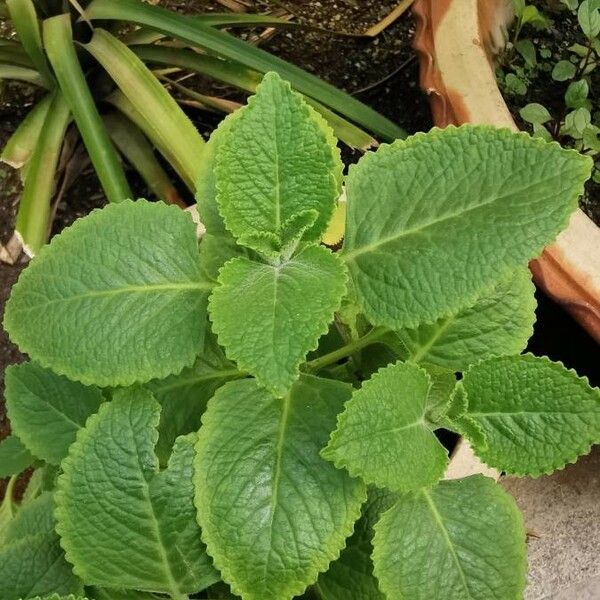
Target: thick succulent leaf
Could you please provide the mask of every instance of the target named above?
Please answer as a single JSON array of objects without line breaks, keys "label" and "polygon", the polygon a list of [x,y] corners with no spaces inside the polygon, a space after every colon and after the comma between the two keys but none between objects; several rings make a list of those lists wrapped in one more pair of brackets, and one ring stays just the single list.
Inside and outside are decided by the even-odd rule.
[{"label": "thick succulent leaf", "polygon": [[207,403],[217,390],[229,380],[238,378],[243,375],[225,357],[213,336],[208,336],[203,353],[197,360],[195,365],[179,374],[160,380],[154,380],[146,384],[162,407],[158,430],[160,435],[155,449],[161,465],[166,465],[171,454],[174,443],[178,437],[198,430]]},{"label": "thick succulent leaf", "polygon": [[158,472],[158,460],[154,453],[160,407],[147,390],[139,388],[116,391],[112,402],[103,405],[79,433],[63,464],[64,473],[59,477],[56,501],[57,528],[68,557],[75,570],[87,584],[109,587],[167,593],[176,598],[201,590],[219,579],[200,539],[201,533],[196,522],[193,501],[192,469],[194,434],[177,439],[167,470]]},{"label": "thick succulent leaf", "polygon": [[366,154],[357,166],[351,167],[347,182],[348,212],[344,251],[362,308],[373,323],[396,329],[409,328],[453,314],[475,302],[482,292],[534,257],[566,226],[568,217],[577,208],[577,200],[590,173],[591,161],[578,153],[527,136],[485,126],[437,129],[380,147],[377,152]]},{"label": "thick succulent leaf", "polygon": [[426,371],[414,364],[398,362],[381,370],[354,393],[345,410],[338,418],[337,428],[332,434],[328,446],[322,451],[322,456],[331,461],[339,468],[346,468],[352,476],[361,477],[365,482],[396,491],[408,491],[435,484],[442,477],[448,462],[447,452],[434,435],[426,418],[427,403],[432,384],[431,379]]},{"label": "thick succulent leaf", "polygon": [[[327,249],[317,246],[309,246],[290,259],[277,265],[263,264],[242,257],[230,261],[222,268],[219,278],[220,286],[216,287],[210,299],[209,308],[214,329],[229,358],[236,361],[239,368],[252,374],[275,394],[283,395],[298,376],[298,367],[309,351],[314,350],[331,322],[345,292],[346,275],[343,263]],[[243,318],[239,317],[243,306]]]},{"label": "thick succulent leaf", "polygon": [[285,600],[302,593],[340,552],[358,516],[366,494],[363,484],[321,459],[318,452],[325,444],[339,411],[350,394],[349,385],[304,375],[284,398],[275,398],[251,379],[227,383],[210,401],[199,433],[195,466],[196,504],[205,542],[222,576],[244,600]]},{"label": "thick succulent leaf", "polygon": [[206,320],[206,300],[212,285],[203,280],[198,258],[196,229],[190,216],[176,207],[158,203],[124,201],[93,212],[53,239],[22,274],[7,304],[4,324],[13,341],[36,362],[72,379],[101,386],[127,385],[169,375],[191,365],[201,348]]},{"label": "thick succulent leaf", "polygon": [[527,565],[526,560],[525,531],[522,516],[513,498],[491,479],[478,475],[459,480],[444,481],[434,488],[404,495],[381,519],[375,527],[373,562],[380,586],[388,598],[396,600],[520,600],[525,586]]},{"label": "thick succulent leaf", "polygon": [[69,446],[75,439],[77,431],[83,427],[88,417],[96,412],[103,400],[102,392],[97,388],[72,381],[34,363],[29,363],[8,367],[6,371],[6,400],[8,413],[13,430],[35,456],[57,466],[67,454]]},{"label": "thick succulent leaf", "polygon": [[322,600],[387,600],[379,588],[378,583],[373,574],[373,566],[371,556],[373,550],[372,541],[374,533],[373,528],[382,514],[394,504],[397,498],[395,494],[375,488],[370,488],[367,501],[363,507],[361,518],[357,521],[353,535],[348,540],[345,548],[341,553],[339,559],[331,564],[326,572],[321,574],[315,586]]},{"label": "thick succulent leaf", "polygon": [[15,435],[11,435],[0,442],[0,478],[9,477],[20,473],[29,467],[34,463],[35,459],[19,438]]},{"label": "thick succulent leaf", "polygon": [[464,371],[472,364],[493,356],[519,354],[525,347],[532,332],[535,319],[535,307],[534,288],[529,271],[523,267],[482,295],[475,304],[455,314],[441,319],[432,324],[424,324],[415,329],[397,332],[400,338],[410,353],[410,360],[417,362],[426,362],[457,371]]},{"label": "thick succulent leaf", "polygon": [[580,378],[572,371],[545,358],[527,355],[491,359],[473,367],[466,373],[462,382],[468,398],[468,416],[480,426],[488,445],[483,448],[476,438],[471,439],[475,452],[488,465],[511,474],[537,476],[563,467],[589,451],[592,444],[600,443],[600,390],[590,387],[586,379]]},{"label": "thick succulent leaf", "polygon": [[[310,241],[317,241],[326,229],[341,191],[340,183],[342,166],[339,151],[326,131],[322,119],[317,117],[300,96],[292,91],[290,85],[274,73],[268,73],[245,109],[231,124],[229,133],[219,145],[216,161],[217,198],[221,213],[228,228],[241,243],[261,252],[272,252],[262,236],[265,232],[274,236],[282,244],[301,238]],[[291,225],[305,211],[314,212],[313,221],[300,228]]]},{"label": "thick succulent leaf", "polygon": [[23,507],[7,527],[0,552],[0,599],[5,600],[19,600],[54,594],[82,594],[82,582],[73,574],[71,565],[66,561],[58,536],[54,530],[54,519],[53,514],[54,506],[52,494],[46,493]]}]

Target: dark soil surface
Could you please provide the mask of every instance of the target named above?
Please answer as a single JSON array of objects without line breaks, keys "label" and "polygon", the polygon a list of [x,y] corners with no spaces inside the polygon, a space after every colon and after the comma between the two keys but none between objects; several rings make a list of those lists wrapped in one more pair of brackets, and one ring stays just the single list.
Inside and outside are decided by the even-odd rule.
[{"label": "dark soil surface", "polygon": [[[528,4],[534,5],[551,20],[549,28],[539,29],[525,25],[518,39],[529,39],[533,42],[538,54],[538,67],[530,81],[525,95],[504,94],[508,105],[517,123],[522,129],[530,131],[531,126],[523,121],[519,114],[519,110],[529,103],[540,103],[548,109],[553,118],[559,122],[563,121],[568,109],[565,104],[564,96],[570,81],[558,82],[551,77],[552,67],[560,60],[568,60],[572,54],[568,49],[574,44],[588,45],[585,37],[579,26],[576,14],[568,10],[558,0],[528,0]],[[581,207],[600,227],[600,184],[590,180],[587,185],[585,195],[581,200]],[[600,66],[589,75],[589,98],[592,102],[593,123],[600,126]],[[509,50],[504,56],[500,57],[501,62],[514,67],[525,67],[525,61],[518,53]],[[570,145],[572,138],[555,136],[562,145]],[[551,52],[551,57],[545,58],[540,56],[540,50]],[[600,170],[600,158],[596,158],[596,167]],[[504,70],[510,73],[510,67]]]}]

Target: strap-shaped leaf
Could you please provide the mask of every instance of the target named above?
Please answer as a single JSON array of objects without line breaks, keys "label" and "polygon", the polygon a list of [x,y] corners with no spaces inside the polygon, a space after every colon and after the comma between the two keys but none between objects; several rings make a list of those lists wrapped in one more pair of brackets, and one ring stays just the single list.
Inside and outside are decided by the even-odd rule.
[{"label": "strap-shaped leaf", "polygon": [[171,376],[165,379],[151,381],[147,385],[161,406],[160,422],[158,427],[159,437],[156,449],[161,465],[166,465],[174,444],[178,437],[198,430],[207,403],[217,390],[229,380],[238,378],[243,375],[225,357],[213,336],[208,336],[204,350],[194,366],[183,370],[180,374]]},{"label": "strap-shaped leaf", "polygon": [[335,424],[336,416],[350,394],[349,387],[338,382],[303,375],[283,399],[273,397],[253,380],[231,382],[222,387],[208,405],[199,434],[195,467],[196,504],[205,542],[224,580],[245,600],[286,600],[302,593],[340,552],[357,518],[366,495],[364,485],[321,459],[319,453]]},{"label": "strap-shaped leaf", "polygon": [[0,478],[9,477],[20,473],[32,465],[35,459],[19,438],[15,435],[11,435],[0,442]]},{"label": "strap-shaped leaf", "polygon": [[10,522],[4,536],[0,550],[0,599],[5,600],[17,600],[50,595],[54,593],[65,595],[72,594],[81,594],[83,587],[81,581],[73,574],[71,565],[66,561],[58,536],[54,530],[54,519],[53,515],[54,505],[52,494],[46,493],[20,509],[15,518]]},{"label": "strap-shaped leaf", "polygon": [[376,574],[381,588],[388,598],[396,600],[520,600],[525,586],[527,565],[526,560],[525,531],[522,517],[513,498],[491,479],[478,475],[459,480],[444,481],[432,489],[401,496],[396,505],[386,512],[375,527],[373,560]]},{"label": "strap-shaped leaf", "polygon": [[464,434],[470,437],[476,454],[490,466],[512,474],[536,476],[562,468],[590,450],[591,445],[600,442],[600,390],[590,387],[586,379],[580,378],[572,371],[545,358],[526,356],[491,359],[472,367],[464,376],[463,383],[468,399],[468,416],[478,424],[487,442],[486,448],[466,430]]},{"label": "strap-shaped leaf", "polygon": [[447,452],[435,436],[426,418],[428,396],[432,386],[431,379],[426,371],[414,364],[400,362],[382,369],[354,393],[345,410],[338,418],[337,428],[332,434],[328,446],[322,451],[322,456],[334,462],[338,468],[345,468],[354,476],[361,477],[365,482],[396,491],[408,491],[435,484],[442,477],[448,462]]},{"label": "strap-shaped leaf", "polygon": [[69,447],[74,440],[78,430],[84,426],[87,418],[97,411],[103,399],[101,391],[93,386],[88,387],[59,375],[32,362],[9,367],[6,371],[6,400],[8,413],[13,430],[35,456],[57,466],[67,454]]},{"label": "strap-shaped leaf", "polygon": [[411,360],[418,362],[422,361],[457,371],[464,371],[472,364],[493,356],[517,354],[523,350],[532,332],[535,319],[535,307],[534,288],[529,271],[525,268],[521,268],[480,297],[474,305],[455,314],[441,319],[432,324],[424,324],[416,329],[399,331],[398,335],[409,351]]},{"label": "strap-shaped leaf", "polygon": [[176,207],[158,203],[124,201],[97,211],[78,221],[46,246],[20,277],[7,304],[4,324],[14,342],[35,361],[74,380],[101,386],[127,385],[169,375],[191,365],[202,347],[207,297],[211,287],[204,279],[199,265],[195,227],[190,216]]},{"label": "strap-shaped leaf", "polygon": [[317,246],[309,246],[287,261],[274,265],[258,263],[245,258],[237,258],[227,263],[221,270],[219,277],[220,286],[216,287],[210,299],[209,309],[214,329],[229,358],[236,361],[240,369],[256,376],[262,384],[278,395],[284,394],[298,376],[298,368],[308,352],[316,348],[321,335],[326,333],[345,292],[346,275],[343,263],[327,249]]},{"label": "strap-shaped leaf", "polygon": [[374,533],[373,529],[382,514],[394,504],[397,498],[396,494],[375,488],[371,488],[360,519],[356,523],[353,535],[348,540],[345,548],[341,553],[339,559],[331,564],[326,572],[321,574],[315,586],[322,600],[386,600],[373,573],[373,566],[371,556],[373,550],[372,541]]},{"label": "strap-shaped leaf", "polygon": [[[342,165],[338,150],[322,119],[276,73],[268,73],[242,113],[232,121],[229,134],[222,141],[218,149],[215,172],[217,184],[219,206],[228,228],[241,243],[262,252],[271,253],[271,249],[264,239],[265,232],[281,245],[299,238],[316,242],[324,232],[331,217],[341,189],[340,185]],[[312,222],[306,222],[299,230],[296,220],[307,211],[313,213]]]},{"label": "strap-shaped leaf", "polygon": [[528,136],[485,126],[437,129],[380,147],[377,152],[368,154],[350,171],[347,182],[348,212],[344,252],[359,299],[366,314],[373,323],[396,329],[415,326],[453,314],[474,303],[483,291],[535,256],[564,228],[590,173],[590,160],[579,154]]},{"label": "strap-shaped leaf", "polygon": [[116,588],[133,589],[171,594],[174,598],[203,589],[218,579],[201,541],[193,504],[192,463],[195,434],[177,439],[167,470],[158,472],[158,461],[154,453],[160,407],[147,391],[138,387],[116,392],[112,401],[103,405],[79,433],[63,464],[64,473],[59,478],[56,499],[57,530],[69,561],[87,584]]}]

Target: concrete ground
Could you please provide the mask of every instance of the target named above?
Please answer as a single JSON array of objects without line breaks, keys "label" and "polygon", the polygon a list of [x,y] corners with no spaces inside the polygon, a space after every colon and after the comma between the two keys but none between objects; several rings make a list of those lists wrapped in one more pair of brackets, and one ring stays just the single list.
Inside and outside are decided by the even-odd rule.
[{"label": "concrete ground", "polygon": [[553,474],[535,479],[523,479],[508,477],[501,479],[504,486],[516,499],[525,516],[525,520],[528,531],[529,573],[528,585],[525,595],[525,600],[600,600],[600,446],[596,446],[589,456],[583,457],[575,464]]}]

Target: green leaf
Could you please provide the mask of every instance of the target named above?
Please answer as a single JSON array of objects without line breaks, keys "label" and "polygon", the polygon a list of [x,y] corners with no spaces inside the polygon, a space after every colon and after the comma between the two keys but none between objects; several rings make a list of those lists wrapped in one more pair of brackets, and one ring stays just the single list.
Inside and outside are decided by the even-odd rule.
[{"label": "green leaf", "polygon": [[588,38],[594,38],[600,34],[600,10],[597,4],[588,0],[583,0],[580,5],[578,11],[578,19],[581,29]]},{"label": "green leaf", "polygon": [[40,74],[47,88],[51,88],[56,84],[45,55],[42,41],[39,22],[37,17],[36,10],[33,0],[6,0],[6,5],[8,9],[11,22],[16,31],[18,38],[32,61],[36,69]]},{"label": "green leaf", "polygon": [[565,100],[567,107],[575,109],[585,107],[589,93],[589,87],[588,82],[584,79],[570,83],[565,94]]},{"label": "green leaf", "polygon": [[322,600],[385,600],[383,593],[379,590],[378,583],[373,574],[372,553],[372,540],[374,532],[373,528],[382,514],[394,504],[397,498],[395,494],[375,488],[371,488],[360,519],[356,523],[353,535],[348,540],[338,560],[332,563],[327,571],[321,574],[315,586]]},{"label": "green leaf", "polygon": [[155,595],[144,592],[129,590],[117,590],[108,588],[90,587],[86,587],[85,591],[87,597],[91,600],[159,600]]},{"label": "green leaf", "polygon": [[49,93],[36,103],[21,122],[16,130],[7,141],[0,156],[0,160],[17,169],[24,167],[30,159],[35,149],[51,105],[54,98],[54,94]]},{"label": "green leaf", "polygon": [[37,596],[32,600],[88,600],[85,597],[78,595],[77,596],[70,594],[67,596],[57,594],[53,594],[49,596],[40,597],[42,596]]},{"label": "green leaf", "polygon": [[57,594],[53,594],[49,596],[40,597],[42,596],[37,596],[32,600],[88,600],[85,597],[78,595],[77,596],[70,594],[67,596]]},{"label": "green leaf", "polygon": [[444,481],[434,488],[402,496],[396,505],[385,514],[375,527],[374,550],[373,557],[376,575],[387,598],[399,600],[516,600],[522,597],[526,582],[527,562],[523,519],[513,498],[491,479],[478,475],[459,480]]},{"label": "green leaf", "polygon": [[203,352],[193,367],[183,370],[180,374],[171,376],[165,379],[152,381],[146,384],[162,407],[160,421],[158,428],[159,437],[156,449],[161,465],[166,465],[174,444],[178,437],[198,430],[207,403],[217,390],[228,381],[243,376],[232,363],[227,361],[215,340],[210,337],[207,341]]},{"label": "green leaf", "polygon": [[534,124],[542,124],[550,121],[552,117],[547,109],[542,105],[538,103],[529,103],[519,111],[520,116],[522,117],[524,121]]},{"label": "green leaf", "polygon": [[202,160],[205,142],[194,125],[173,97],[156,77],[128,47],[110,33],[100,28],[94,28],[92,37],[85,47],[103,67],[137,111],[143,115],[159,148],[167,148],[169,161],[189,187],[193,190],[197,172]]},{"label": "green leaf", "polygon": [[463,371],[471,365],[491,356],[518,354],[524,349],[533,330],[536,302],[534,296],[534,288],[529,271],[523,267],[481,296],[473,306],[462,310],[456,314],[439,320],[432,324],[425,324],[416,329],[399,331],[398,335],[409,352],[409,356],[411,361],[430,363],[457,371]]},{"label": "green leaf", "polygon": [[527,86],[523,80],[518,77],[513,73],[506,74],[505,83],[507,92],[517,95],[524,96],[527,92]]},{"label": "green leaf", "polygon": [[576,139],[582,139],[584,133],[591,123],[591,116],[590,111],[586,108],[579,108],[570,112],[566,115],[564,127],[561,130],[561,134],[567,134]]},{"label": "green leaf", "polygon": [[423,366],[431,378],[432,386],[429,392],[427,400],[426,418],[429,422],[434,423],[438,421],[445,413],[449,402],[454,391],[457,382],[455,373],[448,369],[429,364]]},{"label": "green leaf", "polygon": [[198,259],[196,228],[190,216],[178,208],[159,203],[125,201],[97,211],[78,221],[46,246],[20,277],[7,304],[4,324],[13,341],[34,360],[58,373],[87,384],[103,386],[127,385],[169,375],[191,365],[202,347],[205,324],[206,302],[212,285],[204,281]]},{"label": "green leaf", "polygon": [[515,48],[523,58],[528,66],[535,67],[537,63],[536,49],[532,41],[528,39],[522,39],[524,40],[519,40],[514,44]]},{"label": "green leaf", "polygon": [[195,467],[196,504],[205,542],[224,580],[246,600],[285,600],[301,593],[337,557],[352,529],[366,495],[364,485],[320,458],[319,451],[325,444],[339,411],[350,394],[350,387],[335,381],[303,376],[283,399],[274,398],[253,380],[230,382],[220,389],[209,403],[199,434]]},{"label": "green leaf", "polygon": [[577,153],[523,134],[484,126],[465,125],[416,135],[365,155],[358,165],[351,167],[347,183],[348,215],[343,253],[364,312],[373,323],[396,329],[415,326],[447,316],[473,304],[482,292],[537,255],[566,225],[590,172],[591,161]]},{"label": "green leaf", "polygon": [[554,67],[552,71],[552,78],[556,81],[562,82],[571,79],[575,76],[576,72],[576,66],[569,61],[565,60],[560,60]]},{"label": "green leaf", "polygon": [[87,387],[56,374],[34,363],[28,363],[8,367],[6,371],[6,400],[8,413],[13,430],[35,456],[57,466],[67,454],[69,446],[75,439],[77,431],[83,427],[88,417],[97,411],[103,399],[101,391],[94,387]]},{"label": "green leaf", "polygon": [[487,448],[481,448],[476,439],[471,440],[476,454],[488,465],[511,474],[536,476],[550,473],[576,460],[578,456],[588,453],[592,444],[600,442],[600,391],[589,386],[587,380],[577,377],[575,373],[547,359],[527,355],[491,359],[473,367],[464,375],[463,383],[468,399],[468,414],[482,429],[487,440]]},{"label": "green leaf", "polygon": [[9,477],[20,473],[31,466],[35,460],[29,451],[18,437],[14,435],[11,435],[0,441],[0,478]]},{"label": "green leaf", "polygon": [[119,202],[132,197],[130,189],[117,153],[106,131],[93,97],[75,47],[70,15],[66,13],[46,19],[43,23],[43,35],[45,49],[60,88],[60,93],[64,98],[72,113],[91,160],[107,197],[112,202]]},{"label": "green leaf", "polygon": [[[337,147],[333,146],[314,112],[291,87],[274,73],[268,73],[258,87],[256,96],[250,99],[247,108],[234,120],[219,147],[216,160],[217,200],[226,224],[240,243],[264,252],[264,241],[256,235],[266,233],[274,235],[282,245],[301,234],[302,240],[317,241],[326,228],[341,190],[340,184],[342,165]],[[318,214],[315,222],[302,231],[288,231],[295,219],[307,210],[314,211]]]},{"label": "green leaf", "polygon": [[[55,92],[42,127],[36,138],[36,145],[27,164],[23,191],[20,201],[15,225],[15,229],[22,238],[26,252],[31,256],[37,254],[42,246],[47,242],[51,225],[52,199],[55,193],[57,169],[58,169],[65,136],[71,117],[68,105],[60,92]],[[29,133],[35,135],[34,130]]]},{"label": "green leaf", "polygon": [[[326,333],[345,292],[346,275],[343,263],[327,249],[317,246],[309,246],[290,259],[277,265],[260,264],[245,258],[235,258],[222,268],[219,278],[220,286],[216,287],[210,299],[209,308],[214,329],[229,358],[236,361],[240,370],[246,371],[257,377],[261,383],[278,395],[285,393],[298,376],[298,368],[308,352],[315,349],[322,334]],[[240,301],[244,302],[244,315],[240,320]]]},{"label": "green leaf", "polygon": [[215,166],[217,154],[220,149],[224,139],[229,135],[232,125],[247,108],[242,107],[222,120],[219,125],[212,133],[205,147],[203,158],[199,167],[196,182],[196,198],[198,211],[201,221],[205,226],[208,234],[233,239],[230,232],[226,228],[218,208],[217,199],[217,186],[215,174]]},{"label": "green leaf", "polygon": [[428,372],[413,364],[399,362],[381,370],[354,393],[345,410],[338,418],[337,428],[332,434],[328,445],[321,453],[323,457],[333,462],[339,469],[346,468],[353,477],[361,477],[365,482],[395,491],[408,491],[435,484],[443,475],[448,463],[448,453],[435,436],[425,418],[428,398],[432,384]]},{"label": "green leaf", "polygon": [[112,401],[103,405],[98,413],[89,419],[85,429],[80,431],[63,464],[64,473],[59,477],[56,499],[57,528],[69,561],[87,584],[171,594],[177,600],[184,594],[198,592],[219,579],[200,539],[201,533],[196,523],[193,502],[192,467],[195,434],[179,438],[176,443],[167,469],[159,472],[158,461],[154,452],[160,408],[149,392],[138,387],[116,392]]},{"label": "green leaf", "polygon": [[52,493],[45,493],[20,509],[15,518],[11,521],[0,549],[0,597],[4,600],[17,600],[53,594],[82,594],[82,584],[72,571],[71,565],[66,561],[64,553],[60,545],[58,536],[54,530],[54,505]]}]

